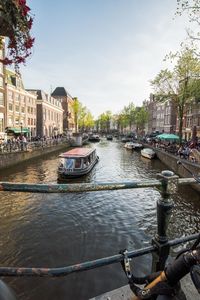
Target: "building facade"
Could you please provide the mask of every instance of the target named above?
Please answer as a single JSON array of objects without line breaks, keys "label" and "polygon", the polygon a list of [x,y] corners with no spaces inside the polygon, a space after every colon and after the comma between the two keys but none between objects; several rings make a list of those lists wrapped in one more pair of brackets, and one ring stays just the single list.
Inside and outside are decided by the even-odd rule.
[{"label": "building facade", "polygon": [[175,133],[176,129],[176,121],[177,111],[176,107],[174,103],[171,99],[169,99],[162,103],[157,102],[153,94],[150,94],[150,98],[148,102],[146,100],[144,104],[148,112],[148,133],[156,132],[156,131],[160,132],[171,133]]},{"label": "building facade", "polygon": [[[5,83],[5,67],[1,62],[0,64],[0,132],[4,132],[6,125],[6,100]],[[0,47],[0,59],[4,59],[5,52],[4,41],[2,40],[3,45],[1,49]]]},{"label": "building facade", "polygon": [[27,136],[28,138],[35,137],[36,133],[36,96],[29,92],[24,89],[23,83],[21,77],[13,71],[9,70],[6,70],[6,105],[7,111],[6,126],[6,130],[9,135],[17,135],[22,134]]},{"label": "building facade", "polygon": [[48,95],[48,94],[41,90],[29,90],[29,92],[33,93],[37,98],[37,133],[36,133],[38,137],[54,137],[62,134],[63,132],[63,111],[61,102],[53,97]]},{"label": "building facade", "polygon": [[75,132],[75,122],[74,118],[73,107],[74,101],[71,95],[66,91],[64,87],[56,87],[56,88],[51,95],[53,97],[60,101],[61,105],[62,103],[63,113],[63,131],[70,133]]},{"label": "building facade", "polygon": [[[186,105],[184,114],[183,119],[183,124],[182,135],[185,140],[189,140],[193,138],[194,135],[199,137],[200,139],[200,102],[195,100],[193,101],[192,101]],[[178,134],[179,128],[179,120],[177,115],[177,126],[176,130]]]}]

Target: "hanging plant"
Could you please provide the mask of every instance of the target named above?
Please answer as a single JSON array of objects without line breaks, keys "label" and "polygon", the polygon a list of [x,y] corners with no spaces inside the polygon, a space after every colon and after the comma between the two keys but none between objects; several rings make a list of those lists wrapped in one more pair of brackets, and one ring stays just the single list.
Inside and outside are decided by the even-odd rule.
[{"label": "hanging plant", "polygon": [[8,52],[5,58],[0,60],[3,64],[7,65],[14,64],[16,71],[19,71],[19,63],[25,63],[26,59],[32,54],[31,50],[33,46],[35,39],[31,37],[30,31],[33,23],[33,19],[30,15],[30,8],[26,4],[26,0],[2,0],[0,6],[0,36],[7,36],[9,40],[8,42],[7,49]]}]

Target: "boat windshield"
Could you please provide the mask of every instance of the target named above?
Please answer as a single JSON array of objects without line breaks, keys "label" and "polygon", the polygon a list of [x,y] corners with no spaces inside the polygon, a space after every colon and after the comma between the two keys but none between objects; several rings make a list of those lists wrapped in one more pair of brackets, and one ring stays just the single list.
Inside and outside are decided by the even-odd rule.
[{"label": "boat windshield", "polygon": [[81,159],[79,158],[78,157],[75,161],[75,167],[76,169],[79,168],[77,169],[81,168]]},{"label": "boat windshield", "polygon": [[74,165],[74,159],[68,158],[66,159],[65,160],[65,167],[68,169],[73,169]]}]

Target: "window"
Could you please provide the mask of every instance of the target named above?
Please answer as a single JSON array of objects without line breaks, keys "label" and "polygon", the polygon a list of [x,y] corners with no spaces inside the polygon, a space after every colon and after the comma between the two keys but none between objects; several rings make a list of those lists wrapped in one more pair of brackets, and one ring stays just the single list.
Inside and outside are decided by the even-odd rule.
[{"label": "window", "polygon": [[4,95],[1,91],[0,94],[0,106],[4,106]]},{"label": "window", "polygon": [[69,169],[73,169],[74,163],[74,159],[72,159],[68,158],[67,160],[66,158],[65,165],[66,163],[66,168]]},{"label": "window", "polygon": [[0,63],[0,73],[3,74],[3,65],[4,64]]},{"label": "window", "polygon": [[76,159],[75,162],[75,168],[81,168],[81,159]]},{"label": "window", "polygon": [[19,105],[16,105],[15,107],[15,111],[18,112],[19,112]]},{"label": "window", "polygon": [[25,107],[23,105],[21,108],[21,112],[24,113],[25,113]]},{"label": "window", "polygon": [[3,87],[3,77],[0,76],[0,87]]},{"label": "window", "polygon": [[13,101],[13,92],[11,91],[8,92],[8,97],[9,101]]},{"label": "window", "polygon": [[15,119],[15,123],[17,126],[20,122],[19,121],[19,117],[18,117],[16,118]]},{"label": "window", "polygon": [[13,111],[13,104],[11,103],[9,103],[9,111]]},{"label": "window", "polygon": [[9,126],[13,126],[13,117],[9,117],[8,120],[8,124]]},{"label": "window", "polygon": [[19,101],[20,97],[19,93],[18,95],[17,93],[15,96],[16,101]]}]

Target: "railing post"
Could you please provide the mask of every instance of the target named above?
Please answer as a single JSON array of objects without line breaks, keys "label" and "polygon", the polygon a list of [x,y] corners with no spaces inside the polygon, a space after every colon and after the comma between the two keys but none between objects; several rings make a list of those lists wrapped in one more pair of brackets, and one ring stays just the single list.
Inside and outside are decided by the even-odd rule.
[{"label": "railing post", "polygon": [[177,191],[178,183],[178,176],[171,171],[166,170],[161,172],[157,177],[162,181],[161,196],[162,196],[157,202],[157,233],[152,240],[152,244],[157,247],[158,251],[153,254],[152,268],[152,272],[164,269],[166,261],[168,257],[170,249],[166,244],[168,241],[167,231],[172,210],[173,206],[173,202],[170,196]]}]

